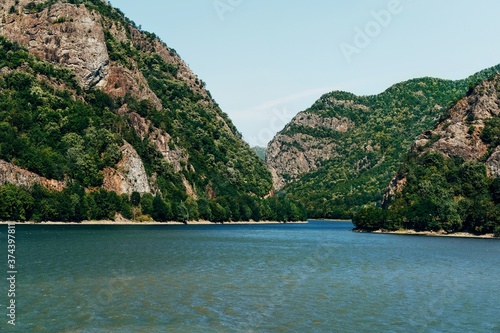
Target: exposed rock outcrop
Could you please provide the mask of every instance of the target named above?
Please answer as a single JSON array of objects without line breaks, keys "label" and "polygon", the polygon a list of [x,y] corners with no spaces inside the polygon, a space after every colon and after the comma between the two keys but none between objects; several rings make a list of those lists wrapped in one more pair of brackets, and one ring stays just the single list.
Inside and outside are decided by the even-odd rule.
[{"label": "exposed rock outcrop", "polygon": [[486,164],[491,175],[495,177],[500,177],[500,146],[496,148],[496,149],[486,163]]},{"label": "exposed rock outcrop", "polygon": [[45,60],[73,69],[81,85],[87,88],[95,86],[104,87],[109,73],[110,61],[107,50],[102,26],[100,21],[101,16],[88,10],[85,6],[79,6],[66,3],[57,3],[39,13],[33,14],[21,10],[28,1],[22,1],[18,6],[20,13],[5,15],[6,20],[0,32],[4,36],[28,48],[30,52]]},{"label": "exposed rock outcrop", "polygon": [[146,172],[142,161],[134,148],[128,143],[124,141],[124,145],[121,147],[122,157],[121,161],[116,166],[116,168],[106,168],[104,171],[104,181],[103,188],[109,191],[113,191],[119,194],[132,194],[132,192],[146,193],[150,193],[151,190]]},{"label": "exposed rock outcrop", "polygon": [[383,198],[382,205],[384,206],[388,204],[392,198],[394,198],[397,194],[402,192],[407,183],[407,178],[399,174],[397,174],[391,181],[388,187],[387,188]]},{"label": "exposed rock outcrop", "polygon": [[[495,177],[500,177],[500,146],[494,147],[492,154],[490,145],[482,140],[481,135],[485,126],[485,121],[494,117],[500,117],[500,100],[499,96],[500,86],[500,74],[497,74],[493,79],[484,81],[473,89],[470,94],[459,101],[449,110],[449,117],[440,123],[434,130],[425,132],[419,136],[412,148],[412,153],[422,154],[430,150],[440,152],[448,157],[459,157],[466,161],[478,161],[487,157],[486,165],[489,175]],[[386,204],[399,193],[403,191],[407,181],[404,175],[398,173],[392,180],[385,192],[383,203]]]},{"label": "exposed rock outcrop", "polygon": [[[160,100],[152,91],[143,75],[137,68],[136,64],[130,69],[110,60],[105,39],[103,24],[109,25],[108,32],[124,43],[129,42],[122,26],[106,19],[94,11],[89,10],[86,6],[66,3],[56,3],[37,14],[23,10],[29,1],[21,1],[17,6],[13,3],[4,5],[3,12],[6,20],[0,30],[2,35],[26,47],[32,53],[47,61],[70,68],[75,72],[77,80],[84,88],[97,87],[101,88],[112,97],[124,97],[127,93],[140,100],[147,100],[159,110],[162,106]],[[7,9],[14,5],[18,9],[15,14],[10,14]],[[135,28],[136,36],[143,36]],[[19,31],[26,32],[19,35]]]},{"label": "exposed rock outcrop", "polygon": [[171,137],[168,133],[163,132],[159,129],[153,126],[151,121],[146,119],[135,112],[131,112],[129,115],[130,122],[141,139],[147,138],[154,143],[157,149],[169,163],[171,163],[175,171],[178,172],[182,170],[182,164],[187,165],[189,158],[183,150],[172,144],[173,149],[170,147]]},{"label": "exposed rock outcrop", "polygon": [[109,74],[106,80],[106,84],[104,87],[104,91],[112,97],[123,97],[129,94],[136,97],[139,100],[147,100],[157,109],[162,109],[162,104],[160,100],[149,87],[147,81],[139,70],[135,69],[132,70],[124,67],[120,64],[116,63],[111,63],[109,70]]},{"label": "exposed rock outcrop", "polygon": [[343,133],[347,132],[355,126],[354,122],[344,117],[339,118],[333,117],[322,117],[316,114],[306,113],[302,112],[297,115],[292,121],[293,124],[312,128],[325,128],[329,129]]},{"label": "exposed rock outcrop", "polygon": [[319,140],[308,135],[299,133],[291,137],[277,135],[274,140],[270,142],[267,149],[266,158],[273,177],[273,182],[275,189],[279,190],[283,188],[287,183],[296,179],[303,174],[316,170],[322,162],[336,156],[335,150],[336,144],[327,139]]},{"label": "exposed rock outcrop", "polygon": [[36,184],[40,184],[50,190],[59,191],[63,191],[66,185],[63,181],[51,180],[40,176],[35,173],[28,171],[17,166],[11,163],[9,163],[3,160],[0,160],[0,185],[8,184],[12,184],[29,188]]},{"label": "exposed rock outcrop", "polygon": [[495,80],[491,81],[485,81],[474,89],[470,95],[460,100],[450,111],[450,116],[444,121],[437,126],[435,130],[424,133],[417,140],[413,149],[423,148],[430,143],[429,149],[439,151],[449,157],[454,156],[463,158],[465,160],[477,160],[484,156],[488,150],[487,144],[482,141],[480,136],[485,124],[485,120],[500,115],[500,100],[498,97],[497,86],[499,85],[500,77],[497,76]]},{"label": "exposed rock outcrop", "polygon": [[[273,182],[275,189],[280,190],[288,183],[296,180],[301,176],[307,173],[317,170],[321,163],[337,156],[335,141],[330,138],[319,138],[300,132],[298,132],[293,135],[286,135],[278,134],[268,145],[266,155],[266,160],[273,177]],[[325,129],[343,133],[347,132],[356,126],[351,120],[343,117],[339,118],[335,117],[325,117],[312,113],[301,112],[295,117],[287,127],[296,126],[312,130],[319,129]]]}]

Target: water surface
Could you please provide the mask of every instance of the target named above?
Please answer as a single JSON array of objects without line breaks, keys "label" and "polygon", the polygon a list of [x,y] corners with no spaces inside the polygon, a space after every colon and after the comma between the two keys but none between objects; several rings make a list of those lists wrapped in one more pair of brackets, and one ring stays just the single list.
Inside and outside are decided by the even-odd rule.
[{"label": "water surface", "polygon": [[[82,225],[60,226],[16,225],[18,274],[17,289],[17,325],[14,331],[23,332],[500,332],[500,240],[440,238],[351,233],[352,223],[313,222],[307,225],[111,226],[92,226]],[[5,279],[1,285],[1,307],[6,308],[8,287]],[[1,230],[2,257],[6,257],[6,227],[2,225]],[[5,315],[0,330],[9,329]]]}]

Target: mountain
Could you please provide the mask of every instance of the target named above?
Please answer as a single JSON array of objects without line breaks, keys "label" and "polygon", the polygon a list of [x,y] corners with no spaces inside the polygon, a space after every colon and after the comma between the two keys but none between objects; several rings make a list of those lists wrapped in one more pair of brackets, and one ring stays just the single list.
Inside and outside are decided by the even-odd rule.
[{"label": "mountain", "polygon": [[418,137],[404,163],[386,191],[383,210],[367,206],[356,215],[355,222],[358,228],[367,229],[409,229],[454,232],[463,231],[480,234],[493,233],[500,237],[500,75],[496,75],[492,79],[486,80],[474,88],[448,111],[446,119],[439,123],[433,130],[425,132]]},{"label": "mountain", "polygon": [[308,109],[298,114],[267,146],[266,160],[272,174],[275,188],[284,192],[305,206],[310,217],[351,218],[360,207],[367,204],[374,204],[381,201],[386,187],[401,164],[405,155],[415,140],[423,131],[432,129],[441,121],[449,108],[466,95],[469,89],[500,70],[500,65],[478,73],[464,80],[452,81],[433,78],[424,78],[411,80],[394,85],[379,95],[367,96],[359,96],[346,92],[337,91],[324,95]]},{"label": "mountain", "polygon": [[282,196],[266,199],[272,192],[272,178],[265,165],[242,139],[240,134],[226,114],[220,109],[201,80],[195,75],[175,51],[153,34],[141,30],[118,10],[102,0],[33,1],[21,0],[5,0],[0,5],[2,21],[0,28],[0,183],[0,219],[71,220],[114,218],[117,213],[129,218],[187,220],[204,219],[213,221],[261,219],[295,219],[300,208]]}]

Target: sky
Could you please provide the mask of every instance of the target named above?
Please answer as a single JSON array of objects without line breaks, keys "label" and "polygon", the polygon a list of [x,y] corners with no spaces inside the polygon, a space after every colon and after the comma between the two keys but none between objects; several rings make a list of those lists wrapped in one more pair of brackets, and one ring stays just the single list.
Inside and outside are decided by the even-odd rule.
[{"label": "sky", "polygon": [[463,79],[481,70],[500,63],[500,42],[498,36],[500,29],[500,0],[359,0],[355,1],[335,0],[110,0],[111,4],[120,9],[143,30],[153,32],[178,53],[200,79],[205,82],[214,99],[229,116],[250,146],[264,146],[299,112],[308,108],[325,93],[335,90],[347,91],[360,95],[379,94],[392,85],[409,79],[428,76],[446,79]]}]

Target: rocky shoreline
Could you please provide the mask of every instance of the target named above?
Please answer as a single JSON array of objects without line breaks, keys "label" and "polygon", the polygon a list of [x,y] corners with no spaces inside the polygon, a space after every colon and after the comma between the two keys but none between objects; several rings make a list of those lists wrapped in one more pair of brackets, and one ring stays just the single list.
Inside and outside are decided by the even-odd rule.
[{"label": "rocky shoreline", "polygon": [[478,235],[470,233],[464,232],[451,233],[447,233],[443,231],[436,232],[432,231],[426,231],[404,230],[391,231],[385,230],[377,230],[373,231],[363,230],[356,230],[356,229],[352,231],[363,233],[387,234],[394,235],[409,235],[418,236],[437,237],[441,237],[464,238],[489,239],[500,239],[499,237],[495,237],[494,234],[490,234]]}]

